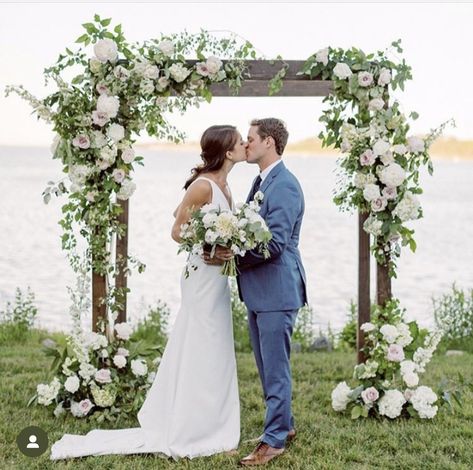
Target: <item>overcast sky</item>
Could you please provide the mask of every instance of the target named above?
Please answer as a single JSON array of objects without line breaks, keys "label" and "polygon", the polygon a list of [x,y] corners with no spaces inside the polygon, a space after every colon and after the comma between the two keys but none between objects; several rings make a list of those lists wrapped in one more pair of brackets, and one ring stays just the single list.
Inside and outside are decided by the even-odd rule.
[{"label": "overcast sky", "polygon": [[[406,92],[396,92],[406,114],[415,109],[421,116],[413,125],[414,132],[424,133],[451,117],[457,121],[457,129],[448,129],[447,134],[466,139],[473,138],[473,56],[471,50],[473,42],[473,4],[405,3],[398,4],[358,3],[343,4],[235,3],[228,4],[182,3],[50,3],[16,4],[0,4],[0,86],[2,90],[0,101],[0,145],[48,145],[53,138],[50,128],[30,115],[30,107],[17,97],[3,98],[3,89],[6,84],[21,84],[41,98],[46,95],[42,73],[44,67],[51,65],[66,46],[74,46],[75,39],[82,34],[81,23],[92,20],[94,12],[121,24],[129,41],[139,41],[158,36],[160,32],[167,33],[184,31],[197,32],[201,28],[209,30],[230,30],[246,38],[269,59],[279,54],[288,59],[305,59],[319,49],[328,46],[348,48],[354,45],[368,52],[387,48],[394,39],[402,38],[406,61],[413,67],[414,80],[407,83]],[[292,141],[316,135],[322,129],[318,119],[323,106],[320,98],[217,98],[211,103],[174,119],[174,123],[187,132],[189,140],[196,140],[208,125],[219,123],[237,124],[245,136],[249,120],[254,117],[277,116],[287,121]]]}]

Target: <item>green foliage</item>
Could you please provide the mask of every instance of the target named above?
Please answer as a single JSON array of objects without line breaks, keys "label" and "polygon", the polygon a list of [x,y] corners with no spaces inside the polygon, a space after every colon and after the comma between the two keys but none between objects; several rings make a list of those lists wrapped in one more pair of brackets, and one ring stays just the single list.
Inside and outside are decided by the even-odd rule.
[{"label": "green foliage", "polygon": [[247,309],[244,303],[241,301],[239,297],[237,284],[235,278],[230,278],[231,298],[231,303],[233,322],[233,331],[235,347],[235,350],[239,352],[251,352],[252,350],[248,327],[248,322]]},{"label": "green foliage", "polygon": [[463,290],[458,288],[453,284],[451,292],[443,295],[438,298],[433,298],[434,317],[437,327],[442,330],[444,334],[441,346],[442,349],[458,349],[468,351],[473,353],[473,289]]},{"label": "green foliage", "polygon": [[168,306],[165,302],[159,300],[154,306],[149,306],[149,311],[146,317],[138,322],[130,338],[133,341],[144,341],[149,344],[153,344],[159,347],[162,353],[166,344],[169,324],[170,310]]},{"label": "green foliage", "polygon": [[0,311],[0,344],[14,342],[25,342],[29,337],[30,330],[33,326],[37,313],[37,308],[34,304],[35,297],[29,286],[25,295],[18,286],[16,289],[14,304],[8,301],[4,310]]},{"label": "green foliage", "polygon": [[292,337],[292,342],[296,342],[300,344],[303,352],[307,352],[312,344],[316,336],[314,328],[314,315],[313,308],[308,305],[304,305],[299,311],[296,319],[296,323],[294,329]]},{"label": "green foliage", "polygon": [[357,326],[358,322],[357,317],[357,305],[352,299],[350,302],[349,311],[347,316],[347,320],[344,326],[340,332],[337,336],[337,341],[336,345],[337,349],[349,351],[355,350],[357,345]]}]

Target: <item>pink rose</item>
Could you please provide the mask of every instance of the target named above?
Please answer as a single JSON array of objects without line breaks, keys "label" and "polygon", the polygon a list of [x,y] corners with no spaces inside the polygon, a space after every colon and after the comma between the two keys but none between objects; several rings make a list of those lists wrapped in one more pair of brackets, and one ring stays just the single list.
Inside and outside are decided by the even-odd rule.
[{"label": "pink rose", "polygon": [[364,71],[365,72],[360,72],[358,75],[358,84],[363,87],[367,87],[371,85],[373,82],[373,76],[371,73]]},{"label": "pink rose", "polygon": [[373,212],[378,212],[382,211],[386,208],[387,202],[387,200],[383,197],[379,197],[371,201],[371,208]]},{"label": "pink rose", "polygon": [[94,405],[92,403],[89,399],[85,399],[79,402],[79,408],[83,414],[84,416],[88,414],[91,409],[92,409]]},{"label": "pink rose", "polygon": [[111,373],[109,369],[99,369],[95,374],[95,380],[100,383],[109,383],[112,381],[111,377]]},{"label": "pink rose", "polygon": [[107,113],[98,111],[93,111],[92,114],[92,119],[94,123],[95,124],[101,127],[105,125],[109,120],[109,117]]},{"label": "pink rose", "polygon": [[77,136],[72,140],[72,144],[76,147],[83,149],[88,149],[90,146],[90,140],[88,136],[84,134],[81,134]]},{"label": "pink rose", "polygon": [[113,178],[114,178],[115,182],[120,183],[125,179],[125,174],[124,170],[120,169],[115,169],[112,174]]},{"label": "pink rose", "polygon": [[371,149],[367,149],[360,155],[359,160],[361,165],[363,166],[367,166],[372,165],[375,161],[376,157]]},{"label": "pink rose", "polygon": [[399,362],[403,361],[405,357],[403,349],[400,345],[393,343],[388,347],[387,358],[390,361],[395,362]]},{"label": "pink rose", "polygon": [[104,94],[109,95],[110,93],[109,89],[108,88],[105,84],[101,83],[100,83],[96,85],[96,89],[97,91],[100,95]]},{"label": "pink rose", "polygon": [[379,393],[376,388],[372,387],[370,387],[366,389],[361,393],[361,396],[365,404],[370,404],[376,401],[379,397]]},{"label": "pink rose", "polygon": [[206,63],[201,62],[196,64],[196,72],[202,76],[208,76],[209,74],[210,73]]},{"label": "pink rose", "polygon": [[396,187],[385,187],[382,191],[382,195],[385,199],[390,200],[394,200],[397,196],[397,191]]}]

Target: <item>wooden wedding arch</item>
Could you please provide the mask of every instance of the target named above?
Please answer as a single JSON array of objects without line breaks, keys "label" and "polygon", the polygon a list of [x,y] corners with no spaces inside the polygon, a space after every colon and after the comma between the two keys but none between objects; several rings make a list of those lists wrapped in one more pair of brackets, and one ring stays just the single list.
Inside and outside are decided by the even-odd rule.
[{"label": "wooden wedding arch", "polygon": [[[358,212],[358,329],[357,340],[358,362],[365,362],[362,350],[364,343],[364,335],[360,333],[360,325],[370,320],[370,235],[364,231],[363,225],[369,214]],[[269,97],[268,88],[271,80],[281,69],[281,63],[267,60],[246,60],[247,70],[247,78],[243,83],[236,96],[226,82],[212,84],[210,89],[214,97]],[[305,75],[298,75],[305,62],[301,60],[283,61],[286,69],[282,87],[274,96],[311,97],[326,96],[331,93],[333,82],[329,80],[312,79]],[[121,237],[117,236],[116,249],[116,264],[118,271],[115,281],[115,288],[127,288],[127,282],[126,271],[127,271],[129,202],[120,200],[119,203],[123,210],[120,216],[120,222],[126,226],[125,232]],[[106,306],[101,300],[106,297],[106,277],[93,271],[92,290],[92,327],[96,332],[99,319],[106,317]],[[376,282],[376,301],[378,305],[384,305],[391,297],[391,281],[388,269],[388,262],[384,265],[377,263]],[[125,322],[127,317],[126,294],[126,289],[121,307],[118,313],[117,322]],[[194,65],[197,61],[189,60],[187,65]]]}]

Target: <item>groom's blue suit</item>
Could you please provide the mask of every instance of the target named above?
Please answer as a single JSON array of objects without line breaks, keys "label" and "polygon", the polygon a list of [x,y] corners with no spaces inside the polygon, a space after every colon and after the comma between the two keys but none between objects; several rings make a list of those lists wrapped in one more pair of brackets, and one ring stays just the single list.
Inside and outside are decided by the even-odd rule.
[{"label": "groom's blue suit", "polygon": [[[272,234],[272,238],[269,244],[270,257],[266,259],[256,250],[252,250],[237,259],[239,274],[237,278],[240,296],[247,306],[251,341],[263,388],[267,409],[265,421],[263,442],[277,448],[284,447],[288,432],[294,425],[291,409],[291,399],[292,389],[290,363],[290,341],[298,309],[307,302],[305,274],[298,247],[299,237],[304,209],[304,197],[299,183],[293,174],[288,171],[283,162],[279,162],[270,172],[262,182],[259,189],[264,195],[260,210],[260,214],[265,220]],[[250,191],[247,202],[253,197]]]}]

